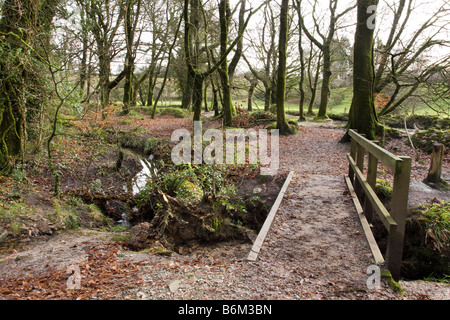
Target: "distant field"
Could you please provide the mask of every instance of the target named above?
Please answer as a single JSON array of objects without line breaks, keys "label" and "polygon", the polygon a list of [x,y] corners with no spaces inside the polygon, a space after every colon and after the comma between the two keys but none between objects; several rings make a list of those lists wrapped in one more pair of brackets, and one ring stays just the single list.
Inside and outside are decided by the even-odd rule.
[{"label": "distant field", "polygon": [[[352,99],[352,90],[349,86],[345,88],[340,88],[332,89],[332,93],[330,99],[327,112],[334,114],[348,114]],[[410,102],[407,113],[410,115],[414,114],[417,115],[438,115],[436,112],[420,101]],[[286,113],[295,112],[299,112],[298,99],[292,98],[286,101],[285,108]],[[158,104],[159,107],[177,107],[181,106],[181,100],[172,100],[163,98]],[[264,110],[264,100],[254,99],[253,104],[253,110]],[[245,98],[241,99],[236,98],[233,102],[235,105],[245,109],[247,108],[247,102]],[[313,109],[315,113],[317,113],[320,100],[320,95],[318,95],[315,105]],[[450,114],[450,101],[442,100],[441,106],[447,107]],[[208,101],[208,106],[210,110],[212,106],[212,101]],[[308,107],[309,101],[307,101],[304,107],[306,112]],[[404,114],[403,110],[399,108],[398,113],[400,114]],[[414,103],[414,111],[412,106]]]}]

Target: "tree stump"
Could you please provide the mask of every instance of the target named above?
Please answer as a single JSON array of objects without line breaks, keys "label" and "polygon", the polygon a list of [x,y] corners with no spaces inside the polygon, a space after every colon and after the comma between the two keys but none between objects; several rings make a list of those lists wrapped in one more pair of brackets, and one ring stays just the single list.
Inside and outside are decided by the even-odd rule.
[{"label": "tree stump", "polygon": [[433,148],[430,167],[427,178],[424,180],[427,182],[438,184],[442,182],[441,176],[442,168],[443,158],[445,151],[445,147],[443,144],[435,142],[434,144],[433,142]]}]

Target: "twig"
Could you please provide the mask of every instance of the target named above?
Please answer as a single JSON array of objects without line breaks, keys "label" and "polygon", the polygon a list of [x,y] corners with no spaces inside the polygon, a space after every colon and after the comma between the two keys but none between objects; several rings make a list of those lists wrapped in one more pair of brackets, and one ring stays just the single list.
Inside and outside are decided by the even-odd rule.
[{"label": "twig", "polygon": [[409,143],[410,141],[411,146],[415,152],[416,154],[416,161],[419,161],[420,159],[420,155],[416,148],[415,147],[413,143],[410,135],[408,131],[407,124],[407,120],[406,122],[407,116],[406,112],[405,114],[404,119],[404,124],[406,133],[408,137]]}]

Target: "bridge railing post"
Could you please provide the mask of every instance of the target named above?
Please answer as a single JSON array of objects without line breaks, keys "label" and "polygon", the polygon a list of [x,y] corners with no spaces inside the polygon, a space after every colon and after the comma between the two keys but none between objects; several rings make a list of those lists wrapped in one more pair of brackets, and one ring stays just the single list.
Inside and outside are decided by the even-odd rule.
[{"label": "bridge railing post", "polygon": [[[389,269],[394,279],[398,280],[400,276],[401,265],[404,241],[407,208],[411,168],[411,157],[399,157],[380,147],[377,142],[366,139],[363,135],[358,134],[355,130],[349,130],[349,134],[351,138],[351,143],[350,154],[347,156],[349,161],[349,181],[357,197],[363,204],[364,209],[362,210],[364,222],[372,237],[370,227],[367,226],[372,220],[373,212],[377,213],[381,221],[389,233],[386,253],[385,258]],[[382,163],[394,172],[394,181],[391,208],[391,213],[387,210],[378,197],[375,192],[378,163]],[[367,176],[363,175],[366,151],[369,155],[367,171]]]},{"label": "bridge railing post", "polygon": [[396,281],[400,278],[401,262],[403,251],[406,219],[411,167],[411,157],[400,157],[403,162],[399,162],[399,168],[395,171],[391,209],[391,214],[397,225],[395,231],[389,235],[386,254],[386,258],[389,270]]}]

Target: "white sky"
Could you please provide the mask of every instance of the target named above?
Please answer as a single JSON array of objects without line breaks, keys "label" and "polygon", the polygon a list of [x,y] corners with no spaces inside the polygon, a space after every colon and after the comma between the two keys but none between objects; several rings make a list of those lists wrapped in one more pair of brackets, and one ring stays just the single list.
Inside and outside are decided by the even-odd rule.
[{"label": "white sky", "polygon": [[[406,33],[403,37],[404,41],[408,41],[412,34],[428,19],[433,16],[433,14],[440,6],[445,5],[450,11],[450,2],[447,0],[414,0],[416,9],[410,19],[409,23],[406,27]],[[393,16],[392,11],[389,7],[398,6],[398,0],[380,0],[377,14],[376,31],[380,38],[385,42],[389,31],[392,25]],[[347,37],[352,44],[353,40],[354,24],[356,20],[356,9],[341,20],[340,26],[348,26],[344,29],[337,30],[336,37]],[[323,20],[324,28],[328,25],[327,13],[328,11],[329,0],[318,0],[317,18]],[[316,0],[303,0],[304,5],[302,10],[305,14],[305,21],[307,25],[312,23],[311,14],[312,3]],[[252,17],[249,25],[248,30],[257,29],[262,27],[262,10]],[[337,12],[339,13],[349,6],[355,4],[357,0],[338,0],[338,7]],[[264,2],[263,0],[247,0],[247,8],[255,8]],[[432,54],[440,56],[450,54],[449,48],[442,48],[439,50],[433,50]],[[450,34],[448,29],[440,30],[439,39],[450,39]],[[441,24],[449,24],[450,14],[441,19]],[[436,29],[430,29],[428,32],[424,33],[423,37],[419,40],[423,40],[432,33]],[[231,7],[234,8],[239,2],[239,0],[230,0]],[[271,5],[281,4],[281,0],[271,0]],[[240,61],[240,69],[245,69],[245,61]],[[219,0],[209,0],[214,4],[219,2]],[[236,20],[239,10],[236,10],[235,16]],[[293,21],[297,22],[296,14]],[[321,32],[326,33],[326,29]],[[140,62],[145,63],[142,59]]]}]

